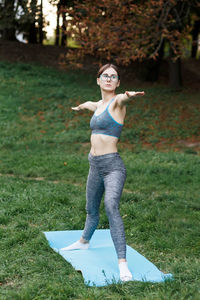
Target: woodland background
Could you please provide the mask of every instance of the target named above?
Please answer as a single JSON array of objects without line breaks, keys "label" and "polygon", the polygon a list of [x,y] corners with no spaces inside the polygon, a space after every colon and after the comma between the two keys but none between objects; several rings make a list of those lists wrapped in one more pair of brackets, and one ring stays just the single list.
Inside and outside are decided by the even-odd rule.
[{"label": "woodland background", "polygon": [[[43,0],[0,0],[0,42],[2,46],[0,50],[0,56],[5,54],[12,60],[14,48],[21,52],[17,60],[23,61],[23,57],[27,57],[26,52],[31,53],[31,46],[36,55],[39,50],[45,62],[51,64],[50,60],[56,60],[55,65],[65,67],[72,66],[77,67],[90,66],[96,64],[96,66],[111,61],[127,69],[128,77],[136,78],[142,81],[156,82],[164,75],[170,87],[177,90],[181,88],[184,80],[182,72],[182,61],[190,61],[190,69],[198,69],[195,64],[199,59],[200,1],[194,0],[141,1],[125,0],[99,0],[97,4],[90,0],[69,1],[65,0],[49,0],[48,2],[56,7],[57,28],[49,41],[46,37],[46,22],[43,7]],[[19,34],[23,36],[24,45],[9,44],[5,41],[16,41]],[[57,47],[33,47],[37,45],[47,45],[48,43]],[[196,76],[199,77],[199,71],[194,71]]]}]

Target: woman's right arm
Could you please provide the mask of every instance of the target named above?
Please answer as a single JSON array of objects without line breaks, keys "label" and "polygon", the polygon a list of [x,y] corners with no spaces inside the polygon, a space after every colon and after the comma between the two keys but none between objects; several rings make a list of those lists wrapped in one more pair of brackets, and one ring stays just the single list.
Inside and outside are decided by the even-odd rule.
[{"label": "woman's right arm", "polygon": [[87,102],[81,104],[75,107],[71,107],[72,109],[77,111],[85,109],[87,109],[91,111],[95,111],[97,108],[97,106],[98,102],[87,101]]}]

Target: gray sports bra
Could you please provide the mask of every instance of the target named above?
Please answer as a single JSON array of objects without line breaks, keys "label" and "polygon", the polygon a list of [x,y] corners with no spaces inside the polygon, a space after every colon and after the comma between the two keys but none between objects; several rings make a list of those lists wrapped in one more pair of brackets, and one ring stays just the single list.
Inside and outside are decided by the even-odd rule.
[{"label": "gray sports bra", "polygon": [[109,111],[109,107],[112,102],[113,102],[114,98],[111,99],[111,100],[104,111],[101,114],[97,115],[94,113],[90,121],[90,127],[92,130],[92,134],[102,134],[112,136],[119,138],[122,130],[123,124],[121,124],[114,120]]}]

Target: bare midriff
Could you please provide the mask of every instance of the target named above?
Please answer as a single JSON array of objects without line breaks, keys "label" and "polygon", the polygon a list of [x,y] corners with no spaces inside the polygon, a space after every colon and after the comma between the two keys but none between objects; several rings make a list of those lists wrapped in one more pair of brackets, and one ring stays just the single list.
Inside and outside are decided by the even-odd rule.
[{"label": "bare midriff", "polygon": [[91,146],[90,153],[95,156],[100,155],[102,155],[117,152],[117,144],[119,139],[116,137],[106,135],[102,134],[92,134],[91,137]]}]

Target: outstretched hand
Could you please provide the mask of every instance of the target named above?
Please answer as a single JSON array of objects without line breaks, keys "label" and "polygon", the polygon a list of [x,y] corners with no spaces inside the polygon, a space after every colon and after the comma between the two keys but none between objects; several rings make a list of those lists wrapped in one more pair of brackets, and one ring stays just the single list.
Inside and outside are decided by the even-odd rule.
[{"label": "outstretched hand", "polygon": [[146,93],[143,91],[141,92],[127,91],[124,93],[129,97],[142,96]]},{"label": "outstretched hand", "polygon": [[78,105],[77,107],[71,107],[72,111],[73,110],[79,111],[81,109]]}]

